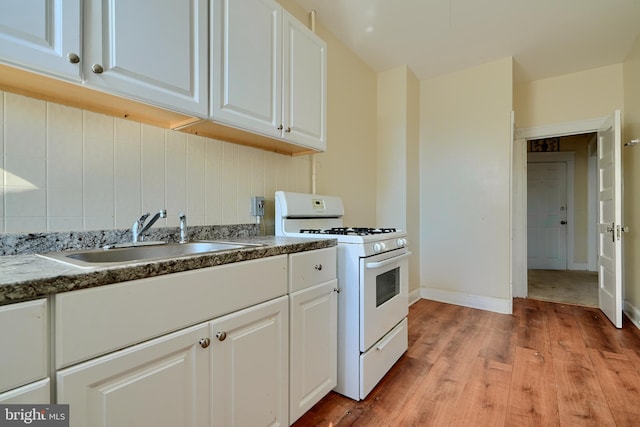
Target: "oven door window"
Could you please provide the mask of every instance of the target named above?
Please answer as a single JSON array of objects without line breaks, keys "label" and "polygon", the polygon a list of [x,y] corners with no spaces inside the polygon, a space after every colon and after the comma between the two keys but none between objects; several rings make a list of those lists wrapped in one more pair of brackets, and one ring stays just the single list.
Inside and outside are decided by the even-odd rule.
[{"label": "oven door window", "polygon": [[376,277],[376,307],[379,307],[400,293],[400,267],[394,269],[378,275]]}]

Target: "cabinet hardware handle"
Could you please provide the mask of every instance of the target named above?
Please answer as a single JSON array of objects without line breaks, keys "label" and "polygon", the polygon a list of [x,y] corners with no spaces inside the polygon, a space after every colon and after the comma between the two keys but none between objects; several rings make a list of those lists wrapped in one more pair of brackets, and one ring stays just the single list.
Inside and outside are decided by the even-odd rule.
[{"label": "cabinet hardware handle", "polygon": [[210,344],[210,339],[208,338],[204,338],[199,340],[199,343],[202,348],[207,348]]},{"label": "cabinet hardware handle", "polygon": [[277,128],[277,130],[283,130],[283,126],[281,123]]},{"label": "cabinet hardware handle", "polygon": [[227,335],[227,333],[223,331],[221,332],[217,332],[216,334],[216,338],[220,341],[224,341],[226,339]]},{"label": "cabinet hardware handle", "polygon": [[314,266],[314,269],[318,270],[316,271],[321,271],[323,267],[322,268],[322,264],[318,264]]},{"label": "cabinet hardware handle", "polygon": [[78,55],[74,53],[69,53],[67,56],[68,59],[70,63],[75,64],[80,62],[80,59]]},{"label": "cabinet hardware handle", "polygon": [[91,68],[92,72],[96,74],[100,74],[103,73],[104,69],[103,68],[100,64],[93,64]]},{"label": "cabinet hardware handle", "polygon": [[287,127],[284,131],[288,133],[291,132],[291,127]]},{"label": "cabinet hardware handle", "polygon": [[334,290],[333,291],[337,293],[340,293],[341,289],[340,291],[340,288],[334,288]]}]

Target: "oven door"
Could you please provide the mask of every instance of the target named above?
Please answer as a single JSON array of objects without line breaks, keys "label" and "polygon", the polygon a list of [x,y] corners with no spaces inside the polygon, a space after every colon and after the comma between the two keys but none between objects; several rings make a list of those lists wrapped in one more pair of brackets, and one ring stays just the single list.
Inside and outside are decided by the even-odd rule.
[{"label": "oven door", "polygon": [[382,254],[360,259],[360,351],[364,352],[371,347],[403,319],[408,315],[408,257],[412,254],[404,249],[399,249]]}]

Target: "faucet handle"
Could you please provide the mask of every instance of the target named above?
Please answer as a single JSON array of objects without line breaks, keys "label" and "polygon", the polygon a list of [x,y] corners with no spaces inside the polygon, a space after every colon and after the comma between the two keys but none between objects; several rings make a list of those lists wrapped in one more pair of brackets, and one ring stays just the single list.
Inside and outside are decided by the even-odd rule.
[{"label": "faucet handle", "polygon": [[179,226],[180,238],[179,243],[186,243],[190,240],[189,239],[187,228],[187,219],[185,213],[181,210],[178,215],[180,223]]},{"label": "faucet handle", "polygon": [[138,220],[139,224],[142,225],[150,215],[150,213],[148,212],[146,213],[144,213]]}]

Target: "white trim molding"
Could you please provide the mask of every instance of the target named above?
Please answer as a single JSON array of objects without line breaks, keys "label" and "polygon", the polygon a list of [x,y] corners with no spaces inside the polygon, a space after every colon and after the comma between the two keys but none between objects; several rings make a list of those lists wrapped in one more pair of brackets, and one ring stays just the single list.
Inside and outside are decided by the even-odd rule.
[{"label": "white trim molding", "polygon": [[603,117],[597,118],[542,126],[527,128],[517,129],[516,134],[516,139],[537,139],[549,137],[556,137],[572,135],[582,133],[596,132],[602,128],[608,117]]},{"label": "white trim molding", "polygon": [[631,304],[628,300],[624,300],[624,309],[623,311],[635,326],[639,329],[640,329],[640,309]]},{"label": "white trim molding", "polygon": [[462,306],[472,308],[495,312],[502,314],[512,314],[513,310],[512,298],[500,298],[469,294],[425,287],[420,287],[420,296],[425,299]]},{"label": "white trim molding", "polygon": [[420,288],[418,288],[413,291],[409,293],[409,299],[408,297],[409,305],[409,306],[413,305],[416,302],[421,299],[421,292]]}]

